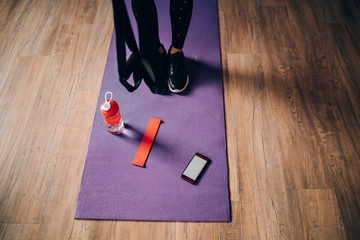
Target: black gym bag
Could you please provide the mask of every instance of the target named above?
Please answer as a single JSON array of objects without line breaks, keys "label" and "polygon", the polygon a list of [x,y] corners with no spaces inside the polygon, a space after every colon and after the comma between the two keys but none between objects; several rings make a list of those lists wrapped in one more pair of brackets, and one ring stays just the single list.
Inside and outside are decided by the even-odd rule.
[{"label": "black gym bag", "polygon": [[[166,88],[166,80],[168,72],[168,61],[166,53],[160,54],[158,50],[158,46],[146,46],[147,43],[141,43],[146,52],[147,53],[140,53],[139,49],[136,42],[124,0],[112,0],[113,6],[115,31],[116,37],[116,45],[118,66],[119,80],[122,85],[130,92],[132,92],[138,88],[143,78],[152,93],[157,94],[161,92]],[[126,44],[131,52],[130,58],[126,59],[126,48]],[[133,75],[134,85],[131,85],[128,81],[131,74]],[[141,56],[151,56],[146,59]]]}]

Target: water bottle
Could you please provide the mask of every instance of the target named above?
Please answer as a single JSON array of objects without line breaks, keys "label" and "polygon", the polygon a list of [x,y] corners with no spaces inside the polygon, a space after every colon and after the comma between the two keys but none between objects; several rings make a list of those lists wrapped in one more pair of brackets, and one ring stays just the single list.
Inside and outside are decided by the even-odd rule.
[{"label": "water bottle", "polygon": [[106,127],[109,132],[113,134],[118,134],[122,132],[124,128],[124,124],[120,114],[119,107],[117,103],[112,99],[113,95],[111,92],[106,92],[105,95],[105,100],[101,105],[100,110],[106,124]]}]

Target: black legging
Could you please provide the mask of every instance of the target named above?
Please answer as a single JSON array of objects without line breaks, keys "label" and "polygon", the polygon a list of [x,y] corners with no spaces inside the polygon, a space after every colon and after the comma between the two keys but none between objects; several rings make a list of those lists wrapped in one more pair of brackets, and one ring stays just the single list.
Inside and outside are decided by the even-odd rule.
[{"label": "black legging", "polygon": [[[155,4],[153,0],[132,0],[132,8],[139,28],[140,48],[141,53],[146,52],[145,48],[150,47],[160,47],[158,23],[157,13]],[[178,49],[182,49],[184,45],[185,40],[188,30],[192,14],[193,4],[193,0],[170,0],[170,13],[172,33],[172,46]]]}]

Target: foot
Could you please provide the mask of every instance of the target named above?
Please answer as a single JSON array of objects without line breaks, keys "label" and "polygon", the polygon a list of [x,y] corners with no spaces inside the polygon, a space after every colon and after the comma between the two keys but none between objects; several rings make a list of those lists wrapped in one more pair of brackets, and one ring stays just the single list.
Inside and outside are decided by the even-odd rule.
[{"label": "foot", "polygon": [[183,52],[183,50],[181,49],[176,48],[173,46],[172,45],[169,51],[169,54],[174,54],[178,52]]},{"label": "foot", "polygon": [[171,92],[178,93],[179,93],[185,90],[187,86],[189,81],[189,77],[186,70],[185,65],[185,59],[184,55],[182,51],[179,51],[173,54],[172,54],[170,49],[169,53],[169,57],[170,67],[169,75],[168,86]]}]

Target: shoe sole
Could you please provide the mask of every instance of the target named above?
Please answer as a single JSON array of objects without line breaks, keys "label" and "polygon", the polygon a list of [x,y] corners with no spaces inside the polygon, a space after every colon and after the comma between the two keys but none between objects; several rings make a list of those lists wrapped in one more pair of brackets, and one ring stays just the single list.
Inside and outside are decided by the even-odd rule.
[{"label": "shoe sole", "polygon": [[187,80],[185,85],[184,88],[180,89],[172,89],[170,85],[170,81],[168,79],[168,87],[171,92],[175,93],[179,93],[183,91],[187,88],[189,81],[189,77],[187,74]]}]

